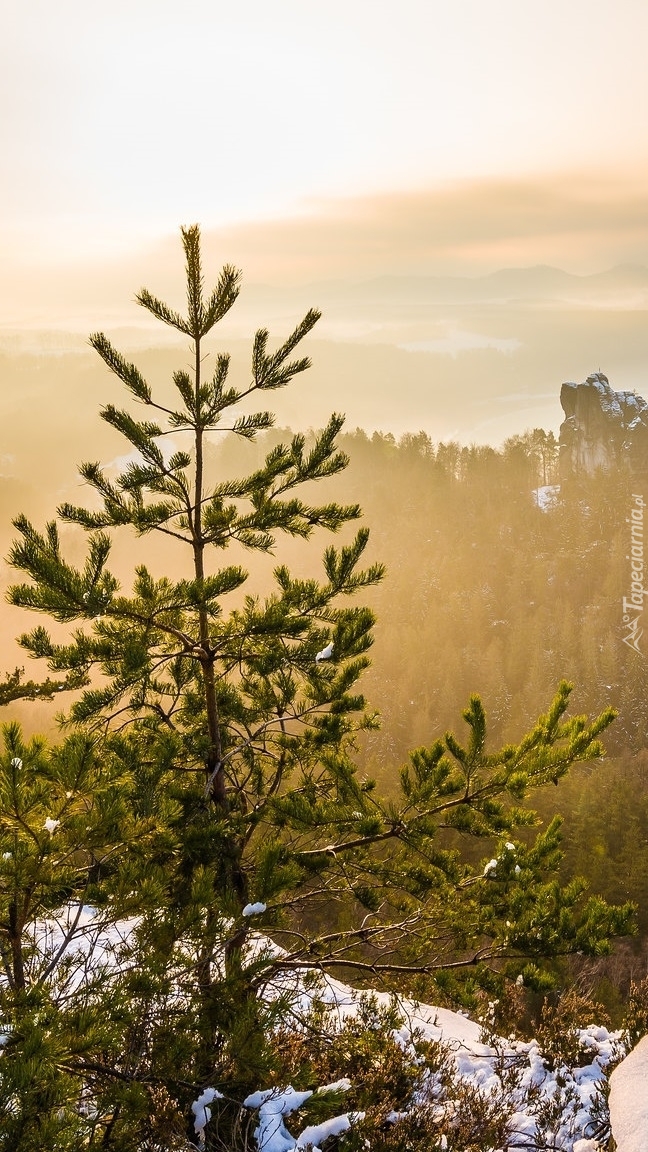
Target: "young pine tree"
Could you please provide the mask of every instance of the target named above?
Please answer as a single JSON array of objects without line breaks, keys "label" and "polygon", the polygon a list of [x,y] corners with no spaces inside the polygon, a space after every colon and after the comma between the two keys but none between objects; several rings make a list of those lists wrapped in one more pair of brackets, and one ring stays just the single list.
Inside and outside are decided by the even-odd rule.
[{"label": "young pine tree", "polygon": [[[464,715],[470,734],[465,747],[453,735],[413,754],[396,799],[381,799],[353,762],[353,734],[373,723],[356,688],[371,644],[372,613],[351,598],[383,577],[381,565],[360,566],[369,535],[365,529],[324,553],[321,578],[295,578],[283,564],[274,567],[265,598],[245,593],[244,553],[272,554],[281,536],[335,532],[359,518],[358,506],[308,502],[314,484],[340,472],[348,462],[334,442],[343,420],[335,415],[309,447],[301,434],[271,449],[258,469],[238,480],[210,474],[209,437],[223,430],[249,440],[273,426],[273,415],[250,404],[260,394],[286,386],[310,364],[293,353],[319,317],[311,310],[286,341],[272,352],[264,329],[254,339],[249,381],[231,384],[229,357],[218,352],[207,370],[205,339],[237,299],[238,273],[226,266],[213,293],[204,291],[197,227],[182,230],[188,288],[185,316],[142,290],[139,303],[190,340],[193,370],[173,373],[173,400],[162,398],[101,333],[91,343],[146,416],[107,403],[101,415],[130,445],[131,461],[118,476],[90,461],[80,471],[94,495],[91,507],[61,506],[58,517],[88,533],[87,561],[78,568],[65,559],[55,521],[41,533],[20,516],[10,562],[30,579],[10,590],[11,601],[70,627],[64,643],[39,626],[20,639],[26,651],[46,661],[57,684],[81,690],[66,719],[91,745],[95,759],[122,766],[129,819],[151,832],[145,853],[133,845],[106,857],[94,879],[97,902],[118,916],[137,911],[127,960],[104,977],[102,1006],[111,1026],[90,1052],[65,1063],[91,1097],[95,1127],[108,1148],[131,1148],[161,1137],[154,1132],[162,1092],[171,1128],[206,1085],[237,1098],[281,1067],[272,1029],[290,1003],[288,976],[312,967],[405,986],[433,978],[450,989],[462,972],[487,985],[524,969],[527,983],[542,981],[541,962],[565,951],[606,949],[610,935],[628,930],[630,911],[585,898],[582,884],[562,890],[553,878],[559,857],[559,828],[554,824],[530,847],[506,838],[534,820],[522,803],[526,790],[563,776],[572,761],[602,754],[598,737],[613,716],[565,719],[570,688],[564,684],[547,715],[518,744],[488,752],[484,711],[475,697]],[[182,578],[153,574],[142,560],[125,590],[108,567],[112,534],[116,529],[163,537],[186,558]],[[470,867],[446,838],[452,835],[485,839],[496,854],[488,866]],[[80,881],[61,891],[62,904],[83,887]]]}]

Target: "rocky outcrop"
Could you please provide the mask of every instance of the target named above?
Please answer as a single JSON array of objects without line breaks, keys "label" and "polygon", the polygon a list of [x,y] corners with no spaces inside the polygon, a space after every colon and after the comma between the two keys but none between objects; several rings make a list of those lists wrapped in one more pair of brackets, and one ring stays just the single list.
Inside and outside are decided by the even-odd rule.
[{"label": "rocky outcrop", "polygon": [[566,417],[560,428],[560,472],[563,479],[627,468],[634,472],[648,472],[648,403],[634,392],[613,390],[606,376],[599,372],[591,375],[581,384],[563,383],[560,400]]},{"label": "rocky outcrop", "polygon": [[646,1035],[621,1063],[613,1071],[610,1078],[609,1108],[611,1129],[618,1152],[648,1152],[648,1037]]}]

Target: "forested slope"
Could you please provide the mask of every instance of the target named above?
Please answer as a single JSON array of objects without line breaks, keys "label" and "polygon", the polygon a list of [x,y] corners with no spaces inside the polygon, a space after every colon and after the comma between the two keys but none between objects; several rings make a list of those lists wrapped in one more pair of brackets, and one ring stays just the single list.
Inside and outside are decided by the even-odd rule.
[{"label": "forested slope", "polygon": [[[544,709],[561,677],[575,682],[574,708],[593,714],[610,703],[619,713],[605,740],[610,754],[604,761],[575,768],[558,789],[549,788],[539,802],[544,815],[565,814],[566,873],[587,875],[593,889],[615,900],[632,898],[638,902],[641,933],[648,931],[648,709],[648,637],[638,642],[645,655],[623,643],[622,598],[629,593],[629,519],[633,493],[641,493],[641,481],[624,476],[602,476],[556,493],[546,510],[538,506],[536,487],[557,479],[555,444],[536,432],[517,436],[498,451],[486,446],[434,445],[424,433],[399,440],[387,435],[368,436],[359,429],[340,438],[352,463],[337,483],[346,500],[359,500],[371,532],[371,555],[386,562],[387,578],[370,596],[378,617],[372,667],[364,680],[368,698],[381,714],[381,730],[369,735],[361,752],[366,766],[386,787],[411,748],[430,741],[449,727],[456,728],[458,715],[473,691],[483,696],[493,742],[511,740]],[[235,464],[226,444],[219,452],[226,469]],[[303,553],[295,546],[294,561],[299,566]]]}]

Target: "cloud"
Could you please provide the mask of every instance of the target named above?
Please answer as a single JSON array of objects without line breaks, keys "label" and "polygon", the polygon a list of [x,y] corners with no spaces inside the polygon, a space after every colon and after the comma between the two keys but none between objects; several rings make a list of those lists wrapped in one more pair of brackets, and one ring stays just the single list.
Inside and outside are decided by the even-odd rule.
[{"label": "cloud", "polygon": [[[583,275],[626,263],[648,263],[648,173],[637,171],[609,175],[579,171],[535,178],[474,180],[423,189],[304,203],[299,214],[214,228],[203,226],[205,271],[209,279],[226,261],[244,269],[244,291],[256,282],[277,288],[329,281],[361,281],[382,276],[479,276],[503,267],[552,265]],[[133,292],[145,282],[156,293],[182,306],[182,255],[177,231],[153,241],[148,235],[127,254],[118,249],[109,256],[41,258],[6,237],[6,252],[0,279],[0,306],[5,327],[30,324],[42,329],[50,325],[87,331],[96,326],[140,326],[147,317],[132,304]]]},{"label": "cloud", "polygon": [[205,233],[207,253],[213,259],[232,260],[244,268],[249,278],[293,281],[385,275],[481,274],[506,265],[555,264],[575,272],[592,272],[619,263],[648,261],[648,177],[642,174],[607,177],[586,172],[520,180],[502,179],[467,181],[434,189],[378,195],[312,204],[308,213],[285,220],[261,221]]}]

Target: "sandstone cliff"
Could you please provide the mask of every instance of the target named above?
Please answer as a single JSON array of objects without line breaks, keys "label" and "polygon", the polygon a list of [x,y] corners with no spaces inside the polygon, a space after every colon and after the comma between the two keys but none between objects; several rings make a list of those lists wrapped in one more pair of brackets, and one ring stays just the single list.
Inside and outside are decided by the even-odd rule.
[{"label": "sandstone cliff", "polygon": [[560,400],[566,417],[560,428],[560,472],[563,479],[584,475],[591,476],[600,471],[609,471],[627,468],[633,472],[648,472],[648,403],[634,392],[613,390],[606,376],[599,372],[591,375],[581,384],[563,383]]}]

